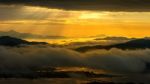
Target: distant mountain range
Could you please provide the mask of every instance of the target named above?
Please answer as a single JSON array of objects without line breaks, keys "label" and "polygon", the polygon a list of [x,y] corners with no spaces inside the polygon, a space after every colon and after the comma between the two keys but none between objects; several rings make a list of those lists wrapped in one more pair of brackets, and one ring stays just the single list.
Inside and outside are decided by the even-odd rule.
[{"label": "distant mountain range", "polygon": [[144,39],[137,39],[133,40],[123,43],[116,44],[110,45],[104,45],[106,46],[103,45],[89,46],[80,47],[75,49],[75,50],[80,52],[84,52],[92,50],[101,49],[107,49],[108,50],[113,48],[124,49],[122,50],[129,49],[141,49],[150,48],[150,39],[146,38],[142,38]]},{"label": "distant mountain range", "polygon": [[67,38],[63,36],[54,36],[42,35],[27,33],[22,33],[12,30],[9,31],[0,31],[0,36],[10,36],[23,39],[58,39]]},{"label": "distant mountain range", "polygon": [[[101,49],[106,49],[108,50],[113,48],[124,49],[122,50],[129,49],[141,49],[150,48],[150,39],[146,38],[142,38],[144,39],[137,39],[133,40],[123,43],[116,44],[110,45],[101,45],[89,46],[85,46],[77,48],[75,50],[80,52],[84,52],[92,50]],[[0,39],[0,45],[3,46],[12,46],[10,47],[25,45],[40,45],[38,44],[45,45],[49,43],[44,42],[31,42],[17,38],[8,36],[1,36]]]},{"label": "distant mountain range", "polygon": [[97,38],[94,40],[133,40],[137,38],[133,38],[121,37],[112,36],[108,36],[104,38]]},{"label": "distant mountain range", "polygon": [[45,45],[49,43],[44,42],[28,42],[28,41],[17,38],[8,36],[1,36],[0,39],[0,45],[3,46],[11,46],[11,47],[15,46],[28,45],[38,45],[40,44]]}]

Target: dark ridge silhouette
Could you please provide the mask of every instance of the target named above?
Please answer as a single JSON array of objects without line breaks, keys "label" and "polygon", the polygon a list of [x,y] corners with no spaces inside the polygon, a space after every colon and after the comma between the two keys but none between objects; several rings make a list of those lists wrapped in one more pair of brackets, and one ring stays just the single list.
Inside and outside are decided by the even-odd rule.
[{"label": "dark ridge silhouette", "polygon": [[0,31],[0,36],[9,36],[23,39],[27,38],[30,39],[37,39],[35,38],[40,39],[63,39],[68,37],[60,36],[56,36],[42,35],[35,34],[27,33],[23,33],[12,30],[8,30],[10,31]]},{"label": "dark ridge silhouette", "polygon": [[76,48],[75,50],[80,52],[84,52],[92,50],[101,49],[107,49],[108,50],[114,48],[123,49],[121,50],[132,49],[130,50],[135,49],[143,49],[150,48],[150,39],[135,39],[137,40],[133,40],[123,43],[122,43],[111,45],[104,46],[100,45],[92,46],[87,46]]},{"label": "dark ridge silhouette", "polygon": [[122,37],[114,37],[116,36],[108,37],[110,36],[103,38],[97,38],[94,40],[134,40],[136,38],[132,38]]},{"label": "dark ridge silhouette", "polygon": [[108,46],[108,48],[114,48],[112,47],[123,49],[141,49],[150,48],[150,39],[138,39],[134,40],[124,43],[112,45]]},{"label": "dark ridge silhouette", "polygon": [[40,44],[44,45],[45,44],[49,44],[45,42],[28,42],[28,41],[17,38],[8,36],[1,36],[0,39],[0,45],[3,46],[14,46],[27,45],[36,45]]}]

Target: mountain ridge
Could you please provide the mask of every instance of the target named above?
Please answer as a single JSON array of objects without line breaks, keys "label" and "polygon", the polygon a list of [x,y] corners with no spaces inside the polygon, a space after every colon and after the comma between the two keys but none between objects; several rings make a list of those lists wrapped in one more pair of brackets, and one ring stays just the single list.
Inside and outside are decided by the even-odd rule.
[{"label": "mountain ridge", "polygon": [[81,52],[85,52],[91,50],[101,49],[105,49],[110,50],[108,49],[116,48],[124,50],[129,49],[143,49],[150,48],[150,39],[143,38],[141,39],[137,39],[129,41],[124,43],[120,43],[111,45],[105,45],[107,46],[103,45],[89,46],[80,47],[75,49],[77,51]]},{"label": "mountain ridge", "polygon": [[66,38],[68,37],[60,36],[54,36],[44,35],[34,34],[28,33],[24,33],[18,32],[14,30],[10,30],[8,31],[0,31],[0,36],[10,36],[23,39],[27,38],[30,39],[34,39],[32,38],[36,39],[34,38],[43,39],[57,39],[60,38],[58,39]]},{"label": "mountain ridge", "polygon": [[31,42],[17,38],[8,36],[0,36],[0,45],[3,46],[10,46],[11,47],[25,45],[36,45],[40,44],[45,45],[49,43],[43,42]]}]

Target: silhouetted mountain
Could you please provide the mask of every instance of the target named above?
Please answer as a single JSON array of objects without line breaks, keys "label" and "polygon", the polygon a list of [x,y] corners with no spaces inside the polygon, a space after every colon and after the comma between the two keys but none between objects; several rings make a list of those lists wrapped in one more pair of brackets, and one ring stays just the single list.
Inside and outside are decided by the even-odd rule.
[{"label": "silhouetted mountain", "polygon": [[92,46],[86,46],[74,49],[77,51],[84,52],[91,50],[100,49],[109,49],[113,48],[124,49],[141,49],[150,48],[150,39],[135,39],[137,40],[133,40],[123,43],[116,44],[112,45],[104,46],[100,45]]},{"label": "silhouetted mountain", "polygon": [[112,48],[116,47],[114,48],[127,49],[141,49],[150,48],[150,39],[138,39],[134,40],[124,43],[119,44],[111,45],[107,47],[106,48],[110,49],[108,48]]},{"label": "silhouetted mountain", "polygon": [[25,45],[31,45],[44,44],[49,44],[45,42],[28,42],[28,41],[17,38],[8,36],[1,36],[0,39],[0,45],[5,46],[19,46],[24,44]]},{"label": "silhouetted mountain", "polygon": [[8,31],[0,31],[0,36],[10,36],[18,38],[23,38],[21,39],[27,38],[29,39],[30,37],[31,39],[33,38],[36,39],[34,38],[43,39],[58,39],[67,38],[63,36],[55,36],[41,35],[28,33],[22,33],[12,30]]},{"label": "silhouetted mountain", "polygon": [[136,38],[132,38],[122,37],[107,37],[103,38],[97,38],[94,40],[132,40]]}]

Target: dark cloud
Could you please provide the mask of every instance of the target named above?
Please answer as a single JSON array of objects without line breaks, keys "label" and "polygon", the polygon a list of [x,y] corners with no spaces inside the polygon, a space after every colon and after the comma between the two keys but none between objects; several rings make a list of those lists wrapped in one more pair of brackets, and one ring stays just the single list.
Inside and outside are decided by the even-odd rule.
[{"label": "dark cloud", "polygon": [[[12,6],[0,5],[0,21],[5,21],[20,20],[39,20],[47,18],[47,12],[43,12],[41,13],[45,13],[41,15],[40,13],[42,12],[36,11],[36,10],[31,12],[28,10],[23,10],[23,6],[19,5]],[[35,12],[37,14],[35,17]],[[8,21],[7,23],[9,23]]]},{"label": "dark cloud", "polygon": [[56,8],[70,10],[93,10],[110,11],[150,11],[150,0],[0,0],[0,3],[3,4],[11,4],[26,5],[37,6],[41,6],[51,8]]}]

